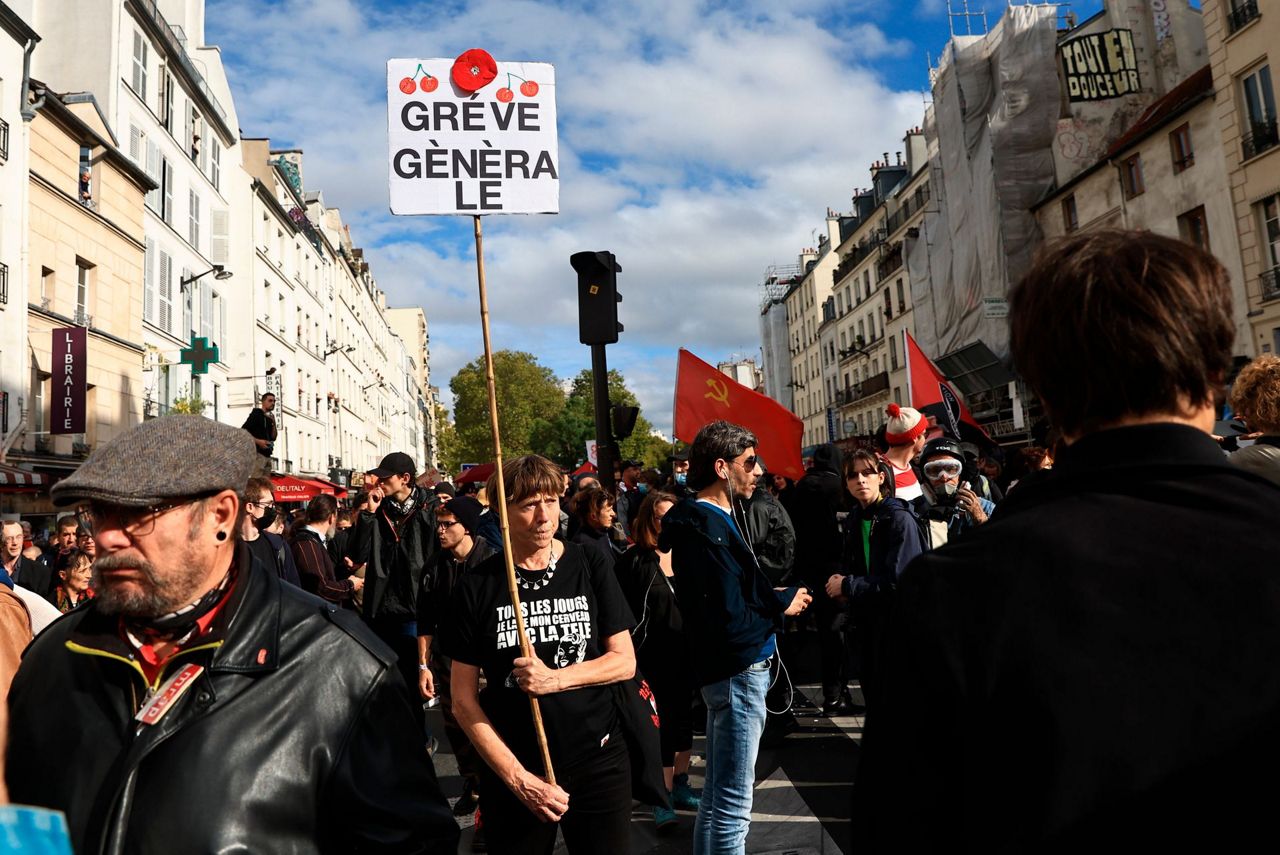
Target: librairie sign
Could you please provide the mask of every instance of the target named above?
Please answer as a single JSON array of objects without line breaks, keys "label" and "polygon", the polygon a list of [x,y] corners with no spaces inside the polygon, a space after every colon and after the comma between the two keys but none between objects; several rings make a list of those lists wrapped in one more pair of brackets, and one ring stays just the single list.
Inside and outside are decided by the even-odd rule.
[{"label": "librairie sign", "polygon": [[550,64],[494,61],[484,50],[470,50],[455,59],[390,59],[387,65],[390,208],[394,215],[469,215],[558,213],[559,185],[554,67]]},{"label": "librairie sign", "polygon": [[85,432],[87,375],[87,331],[85,327],[75,326],[67,328],[57,328],[52,331],[51,360],[52,364],[50,433],[55,434],[77,434]]},{"label": "librairie sign", "polygon": [[1060,46],[1064,78],[1070,102],[1102,100],[1136,93],[1141,89],[1136,52],[1132,32],[1126,29],[1116,29],[1071,39]]}]

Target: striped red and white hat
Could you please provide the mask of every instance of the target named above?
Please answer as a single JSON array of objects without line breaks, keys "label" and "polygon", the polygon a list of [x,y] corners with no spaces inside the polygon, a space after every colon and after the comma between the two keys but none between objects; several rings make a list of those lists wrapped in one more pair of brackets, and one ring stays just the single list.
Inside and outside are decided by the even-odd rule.
[{"label": "striped red and white hat", "polygon": [[896,403],[890,403],[886,410],[888,417],[886,428],[885,440],[890,446],[910,444],[927,430],[928,426],[927,421],[919,411],[909,407],[902,407]]}]

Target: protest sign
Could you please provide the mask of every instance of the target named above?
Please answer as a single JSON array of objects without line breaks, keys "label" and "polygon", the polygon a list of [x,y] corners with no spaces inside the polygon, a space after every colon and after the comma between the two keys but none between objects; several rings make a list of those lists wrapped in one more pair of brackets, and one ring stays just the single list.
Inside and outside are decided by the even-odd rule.
[{"label": "protest sign", "polygon": [[559,204],[559,169],[557,145],[554,67],[547,63],[494,62],[484,51],[468,51],[456,59],[390,59],[387,65],[390,208],[394,215],[463,214],[467,215],[557,213]]}]

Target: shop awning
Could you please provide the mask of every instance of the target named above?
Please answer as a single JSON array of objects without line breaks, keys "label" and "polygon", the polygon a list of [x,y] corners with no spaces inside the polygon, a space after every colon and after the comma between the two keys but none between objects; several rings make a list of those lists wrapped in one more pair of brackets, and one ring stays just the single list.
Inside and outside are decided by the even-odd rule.
[{"label": "shop awning", "polygon": [[272,477],[273,491],[273,496],[276,502],[285,502],[308,501],[322,494],[335,495],[335,487],[312,480],[285,475]]},{"label": "shop awning", "polygon": [[45,475],[10,465],[0,464],[0,488],[10,492],[17,491],[38,491],[47,485],[47,479]]},{"label": "shop awning", "polygon": [[485,482],[493,473],[495,468],[493,463],[485,463],[470,468],[460,474],[455,480],[455,484],[461,484],[475,481],[478,482]]},{"label": "shop awning", "polygon": [[341,485],[323,478],[309,479],[328,489],[337,498],[343,498],[348,494],[348,489]]}]

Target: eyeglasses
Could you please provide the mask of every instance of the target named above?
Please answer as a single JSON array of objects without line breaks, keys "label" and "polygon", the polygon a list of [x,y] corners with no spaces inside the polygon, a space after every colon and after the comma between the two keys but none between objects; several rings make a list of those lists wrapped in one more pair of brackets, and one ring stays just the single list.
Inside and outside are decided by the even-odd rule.
[{"label": "eyeglasses", "polygon": [[196,502],[199,498],[184,498],[175,501],[138,508],[106,505],[92,502],[79,506],[74,513],[78,523],[92,535],[104,530],[119,528],[130,536],[140,536],[148,534],[154,529],[155,520],[172,510]]},{"label": "eyeglasses", "polygon": [[962,470],[962,464],[957,461],[944,460],[940,461],[934,461],[924,464],[923,469],[926,476],[932,478],[937,478],[947,476],[958,476]]},{"label": "eyeglasses", "polygon": [[273,500],[261,501],[263,502],[253,501],[246,501],[246,504],[252,504],[261,508],[266,509],[274,508],[276,504]]},{"label": "eyeglasses", "polygon": [[[740,465],[748,472],[752,472],[756,468],[758,461],[758,456],[753,455],[740,462]],[[738,460],[733,462],[739,462]]]},{"label": "eyeglasses", "polygon": [[460,522],[456,521],[448,521],[438,520],[436,524],[436,528],[441,529],[446,529],[456,525],[460,525]]}]

